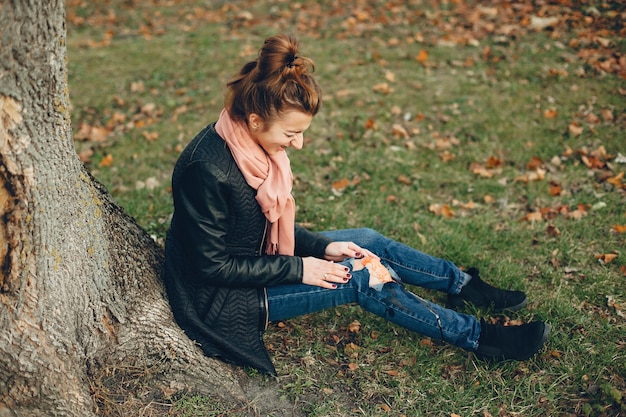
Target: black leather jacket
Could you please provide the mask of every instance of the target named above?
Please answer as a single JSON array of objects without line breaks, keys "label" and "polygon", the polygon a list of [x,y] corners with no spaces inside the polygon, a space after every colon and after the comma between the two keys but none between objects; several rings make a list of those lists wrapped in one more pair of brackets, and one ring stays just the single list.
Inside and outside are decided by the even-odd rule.
[{"label": "black leather jacket", "polygon": [[248,185],[236,164],[227,145],[210,124],[201,131],[180,155],[172,176],[172,190],[174,202],[174,212],[170,228],[167,234],[165,248],[166,257],[164,278],[170,303],[176,320],[190,338],[199,343],[206,355],[218,357],[225,361],[255,368],[265,373],[275,374],[275,369],[262,341],[262,334],[267,322],[265,286],[302,283],[302,256],[322,257],[330,240],[296,225],[296,256],[266,256],[264,252],[268,223],[255,198],[256,191]]}]

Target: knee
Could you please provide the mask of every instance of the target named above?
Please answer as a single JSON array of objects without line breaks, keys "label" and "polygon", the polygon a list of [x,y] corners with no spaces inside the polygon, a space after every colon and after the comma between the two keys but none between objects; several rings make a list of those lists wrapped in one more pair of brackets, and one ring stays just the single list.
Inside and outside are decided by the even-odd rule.
[{"label": "knee", "polygon": [[375,230],[370,228],[362,228],[358,230],[359,236],[360,236],[362,241],[362,246],[374,245],[381,240],[386,239],[384,236]]}]

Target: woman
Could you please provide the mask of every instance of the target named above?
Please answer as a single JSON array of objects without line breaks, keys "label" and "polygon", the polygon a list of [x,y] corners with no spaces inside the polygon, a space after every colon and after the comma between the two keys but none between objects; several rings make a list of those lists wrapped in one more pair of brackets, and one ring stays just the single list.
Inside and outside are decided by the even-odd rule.
[{"label": "woman", "polygon": [[543,345],[551,328],[541,321],[508,327],[490,324],[419,298],[405,289],[402,282],[447,292],[450,306],[456,307],[466,302],[499,310],[518,310],[527,304],[525,293],[498,289],[485,283],[474,268],[465,273],[450,262],[432,257],[387,238],[370,229],[347,230],[313,233],[295,224],[295,205],[292,195],[292,175],[286,148],[302,149],[303,134],[321,107],[321,91],[311,74],[314,65],[311,60],[299,55],[297,41],[290,36],[278,35],[266,39],[257,59],[246,64],[228,84],[224,108],[216,122],[205,127],[182,152],[172,176],[174,213],[166,241],[166,263],[165,280],[171,306],[179,324],[207,355],[272,374],[275,369],[262,341],[262,335],[267,323],[347,303],[357,303],[366,310],[428,337],[440,339],[485,358],[524,360],[534,355]]}]

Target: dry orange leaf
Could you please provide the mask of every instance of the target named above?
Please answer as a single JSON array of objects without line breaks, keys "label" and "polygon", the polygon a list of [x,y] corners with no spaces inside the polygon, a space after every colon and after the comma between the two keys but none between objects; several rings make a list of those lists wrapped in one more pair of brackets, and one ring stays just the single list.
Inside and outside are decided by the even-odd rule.
[{"label": "dry orange leaf", "polygon": [[430,338],[424,338],[420,340],[419,345],[425,347],[430,347],[434,346],[434,344]]},{"label": "dry orange leaf", "polygon": [[376,122],[372,119],[371,118],[366,121],[365,127],[368,131],[370,129],[377,130],[377,126]]},{"label": "dry orange leaf", "polygon": [[392,132],[395,138],[400,137],[409,138],[409,134],[408,132],[402,125],[398,124],[394,124],[392,127]]},{"label": "dry orange leaf", "polygon": [[552,237],[557,237],[560,235],[560,231],[557,227],[552,224],[548,224],[546,231],[547,234]]},{"label": "dry orange leaf", "polygon": [[372,89],[376,92],[384,94],[388,94],[393,91],[389,86],[389,84],[385,82],[381,83],[380,83],[373,86]]},{"label": "dry orange leaf", "polygon": [[405,185],[411,185],[412,183],[411,179],[404,175],[399,175],[397,179],[398,182]]},{"label": "dry orange leaf", "polygon": [[107,154],[107,155],[103,157],[99,164],[99,167],[109,167],[112,165],[113,161],[113,157],[111,154]]},{"label": "dry orange leaf", "polygon": [[568,130],[570,135],[575,137],[581,135],[583,131],[584,130],[582,126],[578,125],[575,121],[568,126]]},{"label": "dry orange leaf", "polygon": [[454,213],[453,211],[448,204],[431,204],[429,207],[429,211],[437,215],[448,218],[454,217]]},{"label": "dry orange leaf", "polygon": [[420,63],[423,65],[428,61],[428,56],[429,58],[428,52],[425,50],[421,50],[415,59]]},{"label": "dry orange leaf", "polygon": [[541,212],[533,212],[526,214],[522,219],[530,222],[540,221],[544,218],[543,217]]},{"label": "dry orange leaf", "polygon": [[147,141],[150,142],[154,142],[158,139],[159,135],[159,133],[157,132],[151,132],[143,131],[142,134]]},{"label": "dry orange leaf", "polygon": [[617,175],[609,178],[608,177],[606,181],[610,184],[614,185],[616,187],[621,187],[622,185],[622,181],[624,177],[624,172],[621,172]]},{"label": "dry orange leaf", "polygon": [[607,264],[611,262],[619,256],[616,254],[610,253],[608,254],[599,254],[595,255],[595,258],[598,259],[601,263],[606,264]]},{"label": "dry orange leaf", "polygon": [[579,210],[575,210],[568,213],[567,213],[566,217],[572,219],[578,220],[586,216],[588,212]]},{"label": "dry orange leaf", "polygon": [[350,184],[349,180],[347,178],[343,178],[343,179],[333,182],[332,187],[334,190],[338,191],[342,191],[346,189]]},{"label": "dry orange leaf", "polygon": [[348,368],[353,371],[357,370],[358,368],[358,364],[354,363],[350,363],[349,365],[348,363]]},{"label": "dry orange leaf", "polygon": [[618,233],[626,233],[626,225],[614,225],[613,228],[614,231]]},{"label": "dry orange leaf", "polygon": [[614,117],[613,112],[609,109],[603,109],[601,112],[602,117],[605,122],[612,122],[614,121]]},{"label": "dry orange leaf", "polygon": [[543,114],[545,118],[550,119],[556,118],[558,114],[556,110],[557,109],[551,108],[550,109],[546,109]]},{"label": "dry orange leaf", "polygon": [[348,331],[352,333],[357,333],[359,332],[361,327],[361,323],[357,320],[354,320],[348,327]]},{"label": "dry orange leaf", "polygon": [[562,193],[562,189],[560,185],[555,183],[551,183],[549,187],[549,194],[552,196],[560,196]]},{"label": "dry orange leaf", "polygon": [[446,150],[439,154],[440,157],[443,162],[449,162],[455,159],[455,155],[452,153]]},{"label": "dry orange leaf", "polygon": [[533,156],[529,162],[527,164],[527,169],[533,171],[539,169],[543,163],[543,162],[540,157]]},{"label": "dry orange leaf", "polygon": [[469,166],[474,174],[484,178],[490,178],[494,176],[494,171],[488,169],[481,165],[474,163]]},{"label": "dry orange leaf", "polygon": [[459,203],[459,206],[464,209],[469,210],[474,210],[476,207],[476,203],[471,200],[465,203]]},{"label": "dry orange leaf", "polygon": [[489,168],[498,168],[502,166],[503,164],[503,160],[494,156],[490,156],[485,164],[486,167]]},{"label": "dry orange leaf", "polygon": [[86,164],[91,160],[91,156],[92,158],[94,152],[93,151],[91,148],[81,151],[78,155],[80,160],[85,164]]}]

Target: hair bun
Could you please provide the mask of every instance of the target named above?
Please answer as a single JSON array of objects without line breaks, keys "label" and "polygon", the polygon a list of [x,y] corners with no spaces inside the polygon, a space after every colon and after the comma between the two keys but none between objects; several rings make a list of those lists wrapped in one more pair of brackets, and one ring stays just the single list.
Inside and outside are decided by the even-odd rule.
[{"label": "hair bun", "polygon": [[296,62],[298,58],[298,56],[294,54],[292,54],[288,56],[288,61],[286,65],[289,68],[293,68],[293,67],[298,65]]}]

